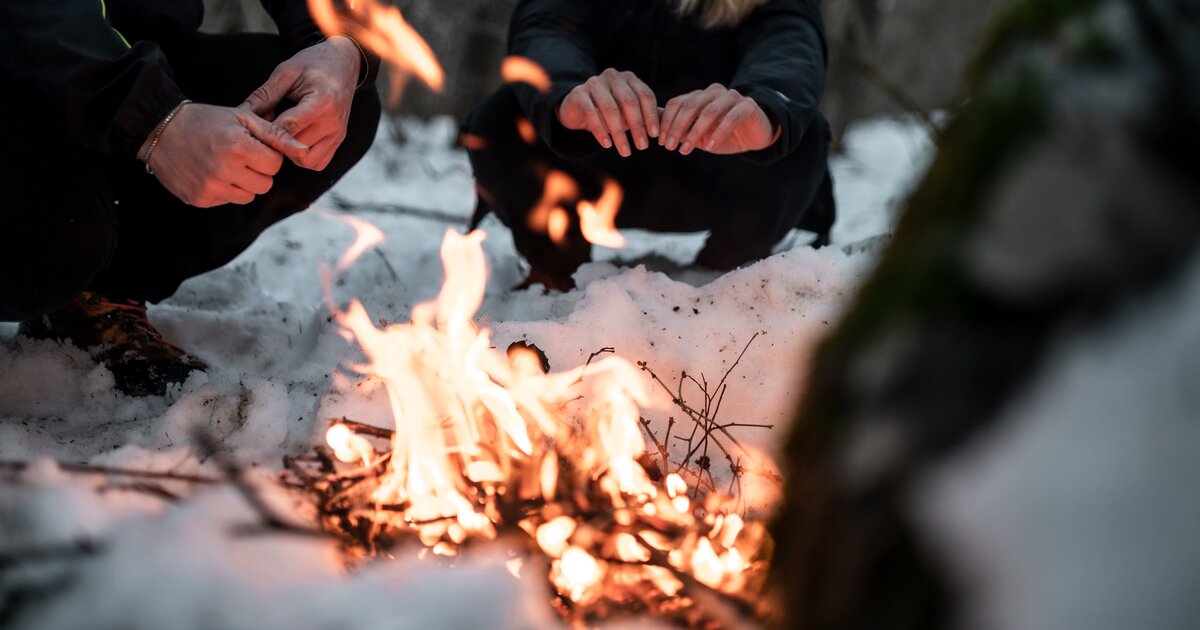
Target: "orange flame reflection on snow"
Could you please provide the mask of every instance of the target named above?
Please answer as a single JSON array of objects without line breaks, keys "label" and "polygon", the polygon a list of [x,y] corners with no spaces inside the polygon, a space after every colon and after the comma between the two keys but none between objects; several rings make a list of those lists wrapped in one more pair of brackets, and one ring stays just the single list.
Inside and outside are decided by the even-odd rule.
[{"label": "orange flame reflection on snow", "polygon": [[307,0],[314,21],[327,36],[341,34],[349,36],[365,48],[379,56],[393,71],[389,100],[394,105],[399,102],[405,79],[414,74],[433,90],[440,91],[445,83],[444,73],[429,45],[404,18],[398,8],[373,0],[356,0],[349,3],[346,10],[340,11],[333,6],[333,0]]}]

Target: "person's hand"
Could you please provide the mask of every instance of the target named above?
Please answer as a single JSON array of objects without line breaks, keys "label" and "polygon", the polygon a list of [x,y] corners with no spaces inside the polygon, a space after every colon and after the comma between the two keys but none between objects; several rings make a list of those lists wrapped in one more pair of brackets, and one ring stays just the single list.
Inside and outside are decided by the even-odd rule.
[{"label": "person's hand", "polygon": [[[303,50],[277,67],[265,83],[254,91],[240,107],[268,120],[272,120],[310,148],[304,155],[290,158],[298,165],[313,170],[323,170],[346,137],[346,128],[357,83],[362,57],[357,45],[344,36],[332,38]],[[276,115],[279,103],[286,98],[296,102],[296,106]]]},{"label": "person's hand", "polygon": [[754,100],[718,84],[714,84],[703,90],[699,90],[673,98],[666,104],[662,118],[662,132],[659,138],[659,143],[672,152],[677,149],[683,155],[687,155],[697,148],[715,154],[734,154],[762,149],[771,145],[777,138],[765,113]]},{"label": "person's hand", "polygon": [[635,147],[642,151],[649,147],[649,138],[658,136],[660,127],[656,97],[650,88],[631,72],[623,72],[610,68],[573,89],[558,108],[557,115],[562,125],[568,129],[590,131],[603,148],[615,147],[620,155],[627,158],[632,152],[625,131],[629,131]]},{"label": "person's hand", "polygon": [[294,159],[304,155],[309,150],[280,127],[246,110],[190,103],[181,107],[174,118],[163,130],[150,157],[150,165],[158,179],[167,190],[189,205],[204,208],[230,203],[243,205],[249,203],[258,195],[268,192],[285,155]]}]

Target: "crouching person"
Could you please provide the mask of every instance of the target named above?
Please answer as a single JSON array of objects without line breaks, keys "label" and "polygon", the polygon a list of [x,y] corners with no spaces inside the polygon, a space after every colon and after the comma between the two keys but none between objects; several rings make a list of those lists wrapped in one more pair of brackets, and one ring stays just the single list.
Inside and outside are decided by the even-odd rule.
[{"label": "crouching person", "polygon": [[794,226],[818,233],[817,245],[825,244],[836,214],[827,162],[830,129],[817,108],[824,87],[826,55],[818,0],[523,0],[514,11],[509,32],[509,54],[528,58],[541,67],[551,80],[548,91],[523,82],[507,85],[476,108],[466,122],[467,142],[480,193],[479,219],[491,210],[512,230],[516,246],[533,268],[529,281],[560,289],[571,287],[571,273],[590,257],[590,247],[580,231],[576,211],[565,239],[550,240],[536,211],[541,206],[548,174],[557,170],[573,178],[582,199],[596,200],[611,179],[625,191],[616,226],[671,232],[710,230],[710,236],[695,263],[714,269],[728,269],[762,258]]},{"label": "crouching person", "polygon": [[5,122],[0,164],[0,321],[20,321],[19,335],[63,339],[92,350],[113,371],[119,388],[132,395],[158,394],[204,365],[161,337],[147,319],[145,303],[171,297],[183,280],[222,266],[243,251],[270,225],[309,206],[363,156],[374,138],[381,110],[372,84],[378,64],[350,38],[325,38],[311,20],[304,0],[262,0],[281,33],[215,35],[198,32],[203,10],[202,1],[160,2],[145,0],[7,0],[0,6],[0,119]]}]

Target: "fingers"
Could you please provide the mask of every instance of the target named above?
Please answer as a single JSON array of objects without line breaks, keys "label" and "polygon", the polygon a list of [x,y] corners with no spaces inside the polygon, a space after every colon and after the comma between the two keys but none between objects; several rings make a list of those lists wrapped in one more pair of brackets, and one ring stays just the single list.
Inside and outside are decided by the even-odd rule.
[{"label": "fingers", "polygon": [[252,138],[247,138],[244,153],[245,167],[267,177],[272,177],[281,169],[284,159],[283,155]]},{"label": "fingers", "polygon": [[[666,137],[664,147],[672,151],[677,149],[698,116],[700,108],[712,100],[703,93],[697,92],[679,98],[678,102],[669,102],[664,118],[670,117],[670,127],[663,126]],[[671,110],[674,103],[674,111]]]},{"label": "fingers", "polygon": [[733,90],[727,90],[712,100],[700,110],[694,122],[684,138],[680,150],[681,155],[688,155],[698,146],[702,146],[704,139],[715,125],[731,110],[740,102],[742,96]]},{"label": "fingers", "polygon": [[604,80],[592,76],[585,84],[588,88],[588,93],[591,97],[593,103],[598,111],[608,133],[619,154],[626,158],[632,154],[628,139],[625,134],[625,127],[621,110]]},{"label": "fingers", "polygon": [[219,194],[227,203],[238,205],[246,205],[252,202],[256,195],[252,192],[232,184],[227,184]]},{"label": "fingers", "polygon": [[268,122],[251,113],[243,111],[238,118],[243,127],[258,141],[270,148],[294,161],[298,162],[304,159],[305,154],[309,148],[297,140],[277,124]]},{"label": "fingers", "polygon": [[657,105],[657,98],[651,89],[643,82],[635,76],[631,74],[630,85],[638,96],[643,118],[648,135],[652,138],[657,138],[659,135],[659,126],[660,120],[659,115],[660,109]]},{"label": "fingers", "polygon": [[679,112],[690,95],[684,95],[678,97],[672,98],[666,105],[660,117],[661,130],[658,139],[659,145],[670,149],[668,145],[669,136]]},{"label": "fingers", "polygon": [[750,99],[743,99],[725,114],[724,117],[704,142],[704,151],[713,152],[725,142],[735,130],[741,126],[754,113],[755,105]]},{"label": "fingers", "polygon": [[252,112],[256,115],[262,117],[272,115],[281,100],[291,91],[300,75],[300,70],[295,65],[283,64],[276,68],[265,83],[253,91],[239,107]]},{"label": "fingers", "polygon": [[632,141],[639,150],[645,150],[649,145],[648,135],[650,123],[656,118],[656,105],[652,91],[631,72],[619,72],[610,68],[601,73],[601,78],[619,107],[625,127],[629,130]]},{"label": "fingers", "polygon": [[603,148],[616,148],[620,155],[627,157],[633,153],[629,141],[640,151],[649,148],[649,138],[658,137],[661,132],[660,113],[654,92],[632,72],[623,72],[610,68],[573,89],[562,102],[557,113],[560,122],[570,130],[589,130]]},{"label": "fingers", "polygon": [[233,166],[226,175],[227,182],[240,189],[255,195],[260,195],[269,192],[273,184],[273,178],[253,170],[248,167],[241,167]]},{"label": "fingers", "polygon": [[608,135],[607,129],[593,103],[586,87],[582,85],[573,90],[562,103],[559,112],[559,118],[563,125],[569,129],[578,130],[585,129],[591,132],[599,144],[605,148],[612,148],[612,142]]},{"label": "fingers", "polygon": [[[680,149],[681,153],[688,154],[695,147],[693,142],[685,153],[680,143],[687,141],[687,137],[703,110],[728,92],[724,87],[718,84],[714,84],[704,90],[691,93],[678,98],[679,102],[671,120],[671,124],[669,128],[664,124],[663,128],[667,138],[664,146],[669,150]],[[664,117],[671,115],[671,101],[667,105],[668,112]]]},{"label": "fingers", "polygon": [[226,182],[212,181],[202,188],[199,193],[184,201],[188,204],[198,208],[211,208],[229,204],[246,205],[253,201],[255,197],[253,193]]},{"label": "fingers", "polygon": [[[294,129],[292,135],[298,141],[309,148],[302,158],[294,160],[297,165],[312,170],[321,171],[328,165],[337,149],[345,139],[346,132],[344,126],[331,116],[320,117],[304,126],[295,119],[289,119],[289,114],[299,108],[293,108],[280,117],[276,124]],[[298,117],[301,121],[304,117]]]},{"label": "fingers", "polygon": [[324,170],[331,161],[338,148],[344,140],[345,136],[343,133],[339,135],[329,135],[322,139],[312,144],[311,149],[309,150],[307,163],[300,165],[306,168],[317,171]]}]

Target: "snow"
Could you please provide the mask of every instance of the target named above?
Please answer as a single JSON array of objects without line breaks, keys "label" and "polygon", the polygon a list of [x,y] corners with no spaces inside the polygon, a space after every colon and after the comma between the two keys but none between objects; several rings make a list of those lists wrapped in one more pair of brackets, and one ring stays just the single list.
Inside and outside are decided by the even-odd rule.
[{"label": "snow", "polygon": [[[543,571],[526,566],[533,579],[511,577],[502,550],[479,551],[452,568],[414,559],[412,552],[347,573],[329,542],[252,530],[260,519],[229,484],[154,483],[167,494],[146,493],[131,480],[68,473],[55,461],[221,476],[213,458],[202,461],[194,436],[202,428],[265,489],[284,455],[305,452],[320,441],[327,419],[342,416],[387,425],[383,394],[364,390],[336,368],[355,353],[332,327],[317,268],[335,263],[354,238],[332,207],[345,202],[362,208],[353,215],[380,227],[388,238],[337,279],[331,293],[339,305],[358,297],[374,317],[405,322],[414,304],[434,297],[443,277],[437,249],[446,228],[461,228],[473,209],[474,191],[465,153],[450,146],[456,129],[449,119],[384,127],[369,156],[313,208],[272,227],[247,252],[225,267],[188,281],[174,297],[150,308],[151,319],[169,339],[199,356],[212,367],[157,398],[133,399],[114,391],[112,374],[72,347],[17,338],[14,325],[0,324],[0,460],[31,463],[23,473],[0,472],[0,624],[26,628],[544,627],[553,625]],[[773,429],[743,429],[736,435],[755,451],[771,453],[782,441],[812,350],[837,318],[875,260],[877,238],[890,231],[899,202],[928,162],[933,148],[921,127],[909,121],[877,120],[855,126],[844,141],[847,153],[832,162],[841,216],[833,234],[835,247],[812,251],[797,232],[766,260],[722,276],[688,267],[704,235],[662,236],[630,231],[625,250],[602,250],[575,275],[580,288],[563,294],[510,290],[524,275],[506,230],[491,217],[483,225],[490,276],[480,317],[499,348],[527,339],[545,351],[555,371],[577,366],[603,346],[632,361],[644,360],[672,387],[682,370],[718,381],[755,334],[759,334],[732,375],[720,417],[776,425]],[[97,547],[58,558],[6,563],[6,556],[44,549],[75,549],[79,543]],[[673,410],[664,393],[645,414],[659,436]],[[770,506],[770,483],[747,498],[754,508]],[[297,515],[304,513],[286,494],[271,499]],[[397,207],[434,212],[460,223],[398,211]]]}]

